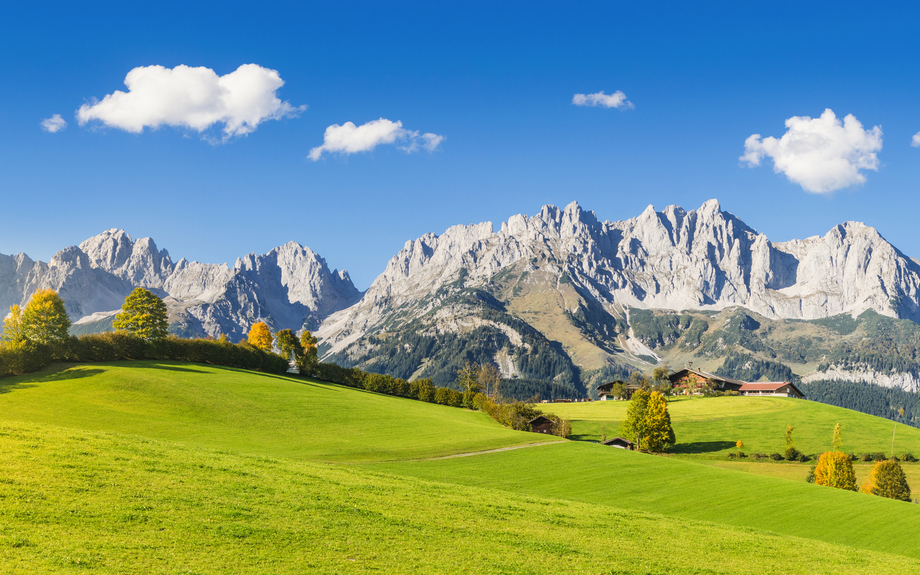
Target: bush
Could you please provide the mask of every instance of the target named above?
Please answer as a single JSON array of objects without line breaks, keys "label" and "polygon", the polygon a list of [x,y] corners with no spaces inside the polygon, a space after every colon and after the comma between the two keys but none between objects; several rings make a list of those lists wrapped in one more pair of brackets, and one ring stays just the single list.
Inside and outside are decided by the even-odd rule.
[{"label": "bush", "polygon": [[871,460],[877,462],[886,461],[887,457],[884,453],[880,452],[875,452],[871,454]]},{"label": "bush", "polygon": [[897,460],[893,459],[877,462],[860,491],[866,493],[907,502],[911,500],[910,488],[903,470]]},{"label": "bush", "polygon": [[738,457],[738,454],[734,452],[730,452],[726,455],[729,459],[733,459]]},{"label": "bush", "polygon": [[750,457],[755,460],[759,460],[768,459],[769,457],[767,454],[763,453],[752,453]]},{"label": "bush", "polygon": [[903,454],[900,459],[905,462],[917,462],[918,460],[915,456],[911,455],[913,454],[909,452],[904,454]]},{"label": "bush", "polygon": [[784,459],[783,455],[782,455],[778,453],[773,453],[769,456],[772,460],[776,461],[780,461]]},{"label": "bush", "polygon": [[867,462],[872,461],[872,454],[868,453],[863,453],[859,455],[859,459],[863,462]]},{"label": "bush", "polygon": [[807,459],[803,453],[793,446],[786,449],[784,454],[784,458],[789,461],[803,462]]},{"label": "bush", "polygon": [[857,490],[855,474],[852,463],[847,455],[841,452],[826,452],[821,454],[815,467],[814,474],[814,483],[820,485],[855,491]]}]

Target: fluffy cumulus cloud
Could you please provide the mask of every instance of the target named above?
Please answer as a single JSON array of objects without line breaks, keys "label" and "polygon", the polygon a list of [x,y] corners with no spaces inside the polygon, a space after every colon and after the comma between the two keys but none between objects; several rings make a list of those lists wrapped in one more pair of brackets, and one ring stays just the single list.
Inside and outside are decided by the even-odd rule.
[{"label": "fluffy cumulus cloud", "polygon": [[920,132],[919,132],[913,136],[911,145],[914,147],[920,147]]},{"label": "fluffy cumulus cloud", "polygon": [[328,127],[324,134],[324,143],[320,146],[311,149],[308,157],[314,161],[318,161],[324,152],[347,154],[370,151],[379,145],[392,144],[409,153],[424,149],[432,153],[446,137],[431,133],[421,134],[417,131],[403,129],[401,121],[394,122],[384,118],[380,118],[358,126],[351,122],[340,125],[336,124]]},{"label": "fluffy cumulus cloud", "polygon": [[572,101],[572,105],[625,109],[632,109],[635,107],[633,103],[627,100],[624,92],[618,90],[612,94],[608,95],[602,91],[597,93],[589,94],[574,94]]},{"label": "fluffy cumulus cloud", "polygon": [[307,106],[296,107],[279,99],[275,92],[285,84],[278,72],[253,64],[244,64],[233,72],[220,76],[211,69],[181,65],[171,69],[160,66],[137,67],[131,70],[124,79],[128,92],[116,91],[100,100],[84,105],[77,111],[77,119],[81,126],[94,121],[133,133],[140,133],[146,128],[158,128],[164,125],[202,132],[217,124],[223,124],[223,140],[253,132],[263,121],[299,115]]},{"label": "fluffy cumulus cloud", "polygon": [[62,118],[60,114],[55,114],[48,118],[43,120],[40,124],[43,130],[50,133],[56,133],[66,128],[67,122]]},{"label": "fluffy cumulus cloud", "polygon": [[879,125],[867,131],[853,115],[847,115],[841,122],[831,109],[826,109],[819,118],[804,117],[793,117],[785,120],[786,132],[780,139],[772,137],[763,138],[756,133],[745,140],[745,154],[739,159],[751,167],[759,166],[764,158],[772,158],[775,173],[782,173],[790,180],[809,192],[826,193],[865,182],[866,178],[860,170],[877,170],[879,163],[876,153],[882,149],[882,131]]}]

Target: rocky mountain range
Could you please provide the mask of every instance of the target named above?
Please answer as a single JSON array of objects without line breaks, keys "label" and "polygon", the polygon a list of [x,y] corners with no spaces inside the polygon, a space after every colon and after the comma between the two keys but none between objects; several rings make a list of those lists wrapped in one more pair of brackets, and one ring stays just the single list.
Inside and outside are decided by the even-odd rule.
[{"label": "rocky mountain range", "polygon": [[166,250],[159,250],[151,238],[133,239],[123,230],[110,229],[75,246],[60,251],[47,263],[34,261],[24,254],[10,256],[0,255],[0,310],[15,304],[24,305],[35,289],[52,288],[60,293],[77,331],[101,331],[110,327],[112,318],[120,309],[125,297],[137,286],[145,287],[162,297],[167,304],[172,332],[185,336],[226,335],[239,341],[255,321],[265,321],[275,329],[316,329],[323,318],[356,302],[361,296],[346,272],[329,271],[324,258],[292,241],[263,255],[250,254],[238,259],[233,266],[192,262],[182,259],[174,264]]},{"label": "rocky mountain range", "polygon": [[[490,222],[457,226],[407,242],[365,293],[358,292],[345,272],[330,271],[321,257],[293,241],[264,255],[249,254],[232,266],[173,260],[149,238],[133,241],[124,231],[110,230],[55,255],[49,263],[35,262],[23,254],[0,257],[0,309],[25,302],[35,288],[50,287],[60,291],[79,332],[106,329],[128,292],[139,284],[163,296],[170,310],[171,330],[183,336],[227,334],[238,340],[254,321],[265,320],[275,329],[315,329],[326,359],[406,378],[431,377],[439,384],[449,383],[457,366],[466,360],[495,363],[512,386],[549,395],[583,394],[593,381],[666,362],[677,364],[695,360],[700,367],[752,370],[754,365],[787,365],[794,376],[860,378],[885,370],[892,386],[919,379],[920,371],[899,360],[896,368],[850,362],[839,350],[855,348],[868,329],[879,335],[877,318],[898,323],[898,338],[909,338],[920,319],[920,264],[898,251],[873,228],[857,222],[844,222],[820,237],[774,243],[710,200],[694,211],[671,206],[658,213],[650,206],[636,218],[604,223],[574,202],[563,209],[545,205],[536,216],[515,215],[496,230]],[[832,327],[848,319],[859,324],[845,334]],[[794,353],[804,340],[816,342],[809,353]],[[893,375],[893,370],[916,375],[914,379]]]}]

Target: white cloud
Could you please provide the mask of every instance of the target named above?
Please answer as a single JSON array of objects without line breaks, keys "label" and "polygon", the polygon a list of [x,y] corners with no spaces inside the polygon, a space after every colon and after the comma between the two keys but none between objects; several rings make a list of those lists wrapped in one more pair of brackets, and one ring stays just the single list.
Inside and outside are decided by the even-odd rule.
[{"label": "white cloud", "polygon": [[40,124],[43,130],[50,133],[56,133],[66,128],[67,123],[59,114],[55,114],[51,117],[43,120]]},{"label": "white cloud", "polygon": [[773,160],[775,173],[784,173],[789,180],[803,187],[806,191],[816,193],[830,193],[836,190],[865,182],[866,178],[859,170],[877,170],[879,163],[876,153],[882,149],[882,131],[879,125],[867,131],[853,115],[847,115],[841,122],[830,109],[826,109],[819,118],[803,117],[793,117],[786,120],[787,132],[779,139],[772,137],[762,138],[756,133],[745,140],[745,154],[739,158],[751,167],[759,166],[763,158],[768,157]]},{"label": "white cloud", "polygon": [[135,133],[141,133],[145,127],[156,129],[163,125],[190,129],[200,133],[217,124],[223,123],[223,140],[250,133],[263,121],[299,115],[307,106],[295,107],[277,97],[275,92],[285,84],[277,71],[261,67],[255,64],[244,64],[233,72],[220,77],[210,68],[181,65],[171,69],[160,66],[136,67],[127,74],[125,81],[128,92],[116,91],[91,104],[84,104],[77,112],[77,118],[81,126],[95,120],[107,126]]},{"label": "white cloud", "polygon": [[589,94],[574,94],[572,101],[573,105],[611,108],[624,109],[635,109],[634,104],[626,99],[624,92],[618,90],[612,94],[608,95],[602,91],[597,93]]},{"label": "white cloud", "polygon": [[920,132],[919,132],[912,137],[911,147],[920,147]]},{"label": "white cloud", "polygon": [[334,124],[325,129],[323,145],[311,149],[308,157],[314,161],[318,161],[324,152],[347,154],[369,151],[380,145],[402,143],[398,147],[408,153],[412,153],[422,148],[432,153],[446,137],[431,133],[421,134],[417,131],[411,131],[403,128],[401,121],[392,122],[384,117],[358,126],[351,122],[347,122],[342,125]]}]

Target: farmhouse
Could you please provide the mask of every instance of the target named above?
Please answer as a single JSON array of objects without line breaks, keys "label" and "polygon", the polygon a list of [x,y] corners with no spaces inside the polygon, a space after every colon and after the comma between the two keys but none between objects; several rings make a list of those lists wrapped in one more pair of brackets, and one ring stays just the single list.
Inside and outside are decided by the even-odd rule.
[{"label": "farmhouse", "polygon": [[541,415],[529,421],[532,432],[548,434],[552,433],[553,424],[552,420],[542,415]]},{"label": "farmhouse", "polygon": [[681,386],[691,382],[699,386],[704,385],[710,380],[714,382],[719,391],[734,391],[746,396],[774,396],[804,398],[804,394],[792,382],[747,382],[705,372],[701,370],[686,368],[672,374],[668,377],[673,386]]},{"label": "farmhouse", "polygon": [[612,389],[614,385],[621,384],[626,386],[626,395],[624,399],[630,399],[632,395],[639,387],[637,384],[629,384],[621,380],[616,380],[614,381],[608,382],[597,386],[598,398],[601,401],[605,401],[609,398],[612,399],[616,396],[612,396]]},{"label": "farmhouse", "polygon": [[715,382],[718,390],[723,391],[739,391],[746,382],[709,373],[695,369],[686,368],[670,374],[669,379],[673,386],[681,386],[690,383],[698,386],[702,386],[706,384],[709,379]]}]

